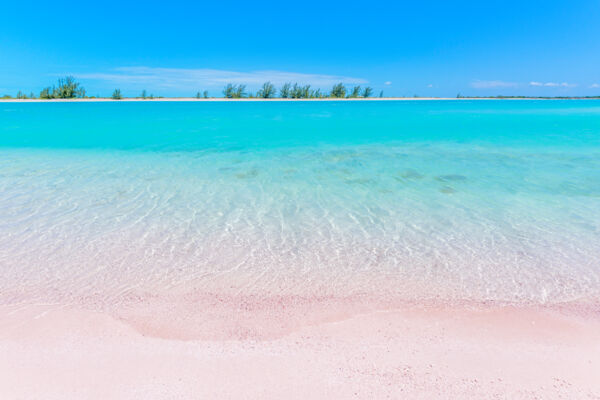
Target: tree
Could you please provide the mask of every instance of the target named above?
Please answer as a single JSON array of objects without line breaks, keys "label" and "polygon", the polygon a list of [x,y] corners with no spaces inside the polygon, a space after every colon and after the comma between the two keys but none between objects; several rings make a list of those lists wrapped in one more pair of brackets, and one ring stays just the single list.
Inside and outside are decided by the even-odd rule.
[{"label": "tree", "polygon": [[27,99],[27,96],[23,93],[20,91],[19,90],[16,96],[17,99]]},{"label": "tree", "polygon": [[310,85],[304,85],[306,86],[302,86],[300,90],[300,98],[310,98],[312,93],[310,87]]},{"label": "tree", "polygon": [[247,94],[246,94],[245,90],[246,86],[244,85],[234,85],[230,83],[228,84],[227,84],[223,91],[224,97],[229,98],[241,98],[246,97]]},{"label": "tree", "polygon": [[120,89],[115,89],[112,95],[112,99],[114,100],[118,100],[122,99],[122,97]]},{"label": "tree", "polygon": [[53,99],[52,94],[54,91],[54,89],[50,87],[43,88],[39,95],[39,98],[42,99]]},{"label": "tree", "polygon": [[382,89],[379,95],[380,98],[383,98],[383,95],[384,93]]},{"label": "tree", "polygon": [[36,98],[34,93],[32,91],[29,96],[29,98],[34,99]]},{"label": "tree", "polygon": [[245,91],[246,85],[239,84],[236,89],[235,92],[235,98],[241,98],[246,97],[246,93]]},{"label": "tree", "polygon": [[288,97],[291,98],[298,99],[309,98],[311,97],[313,92],[311,90],[310,85],[306,85],[302,86],[297,83],[293,83],[295,84],[289,89],[289,93]]},{"label": "tree", "polygon": [[330,94],[330,97],[337,98],[344,98],[346,93],[346,89],[344,85],[341,83],[337,83],[339,84],[334,85]]},{"label": "tree", "polygon": [[40,93],[40,99],[47,99],[60,98],[64,99],[73,98],[81,98],[85,97],[86,93],[85,89],[71,76],[66,76],[68,77],[58,79],[58,87],[54,86],[44,88]]},{"label": "tree", "polygon": [[276,90],[274,86],[271,82],[265,82],[262,87],[257,93],[257,97],[264,98],[271,98],[275,97],[276,93]]},{"label": "tree", "polygon": [[354,86],[351,93],[347,96],[350,98],[357,98],[360,96],[361,90],[360,86]]},{"label": "tree", "polygon": [[208,98],[208,91],[205,90],[203,93],[203,96],[205,99]]},{"label": "tree", "polygon": [[367,98],[371,96],[373,92],[373,89],[370,87],[365,87],[362,93],[362,97]]},{"label": "tree", "polygon": [[142,92],[140,97],[143,99],[146,99],[147,95],[147,93],[145,89]]},{"label": "tree", "polygon": [[294,84],[290,90],[290,98],[296,99],[301,97],[301,89],[298,83],[294,83]]},{"label": "tree", "polygon": [[321,98],[324,96],[318,88],[312,92],[311,95],[312,98]]},{"label": "tree", "polygon": [[85,89],[71,76],[66,76],[68,77],[58,79],[58,87],[53,87],[52,98],[60,98],[64,99],[73,98],[81,98],[85,97]]},{"label": "tree", "polygon": [[199,92],[197,92],[195,97],[198,99],[202,98],[201,97],[201,93]]},{"label": "tree", "polygon": [[280,90],[280,97],[283,98],[290,98],[291,90],[291,83],[284,83],[284,84]]},{"label": "tree", "polygon": [[235,89],[234,85],[231,84],[227,84],[223,91],[224,97],[227,98],[233,98],[235,93]]}]

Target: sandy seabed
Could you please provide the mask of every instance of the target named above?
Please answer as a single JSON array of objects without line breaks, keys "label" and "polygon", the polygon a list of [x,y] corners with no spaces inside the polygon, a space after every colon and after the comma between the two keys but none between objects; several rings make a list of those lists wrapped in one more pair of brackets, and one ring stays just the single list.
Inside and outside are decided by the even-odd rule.
[{"label": "sandy seabed", "polygon": [[134,305],[106,312],[90,311],[79,306],[35,305],[5,305],[0,307],[0,395],[3,399],[268,399],[450,399],[454,398],[503,399],[600,399],[600,319],[595,308],[495,306],[488,305],[434,306],[407,305],[381,310],[355,304],[345,307],[347,300],[325,299],[237,299],[217,297],[189,300],[187,307],[141,301]]}]

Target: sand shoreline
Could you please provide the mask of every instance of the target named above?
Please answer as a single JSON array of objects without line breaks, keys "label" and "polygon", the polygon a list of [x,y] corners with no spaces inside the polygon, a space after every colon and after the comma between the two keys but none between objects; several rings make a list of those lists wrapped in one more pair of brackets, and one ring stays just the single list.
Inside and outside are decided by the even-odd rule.
[{"label": "sand shoreline", "polygon": [[[600,386],[597,373],[600,369],[600,319],[572,315],[546,310],[510,308],[454,309],[450,308],[428,309],[411,308],[367,312],[340,319],[306,325],[275,339],[179,340],[149,335],[105,313],[86,311],[73,306],[13,305],[0,307],[0,376],[0,394],[6,398],[49,399],[135,399],[246,398],[250,399],[361,398],[504,398],[519,399],[542,398],[599,398]],[[241,311],[250,317],[254,314],[251,308]]]}]

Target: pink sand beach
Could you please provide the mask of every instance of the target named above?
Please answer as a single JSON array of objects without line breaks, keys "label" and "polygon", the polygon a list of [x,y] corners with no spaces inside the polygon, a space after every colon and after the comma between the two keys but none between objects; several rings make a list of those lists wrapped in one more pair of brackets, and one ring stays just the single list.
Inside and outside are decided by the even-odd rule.
[{"label": "pink sand beach", "polygon": [[600,108],[593,102],[442,102],[173,102],[85,102],[0,103],[0,400],[379,399],[600,399],[600,141]]},{"label": "pink sand beach", "polygon": [[478,304],[446,306],[407,304],[384,308],[366,299],[238,298],[210,296],[203,298],[188,298],[178,304],[142,299],[106,312],[93,312],[74,305],[57,307],[50,304],[3,306],[0,311],[0,394],[7,399],[195,399],[212,398],[235,399],[313,399],[388,398],[417,399],[461,398],[538,399],[596,399],[600,397],[600,322],[598,310],[584,307],[525,308]]}]

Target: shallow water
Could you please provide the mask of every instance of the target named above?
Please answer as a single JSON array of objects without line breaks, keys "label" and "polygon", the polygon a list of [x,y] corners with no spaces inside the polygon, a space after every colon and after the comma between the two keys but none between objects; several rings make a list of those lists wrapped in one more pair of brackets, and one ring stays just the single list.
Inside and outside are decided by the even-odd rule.
[{"label": "shallow water", "polygon": [[546,303],[600,300],[600,101],[388,101],[384,102],[296,102],[0,103],[0,300],[13,301],[28,297],[47,301],[93,297],[109,302],[146,293],[201,291],[214,292],[325,295],[377,294],[393,298]]}]

